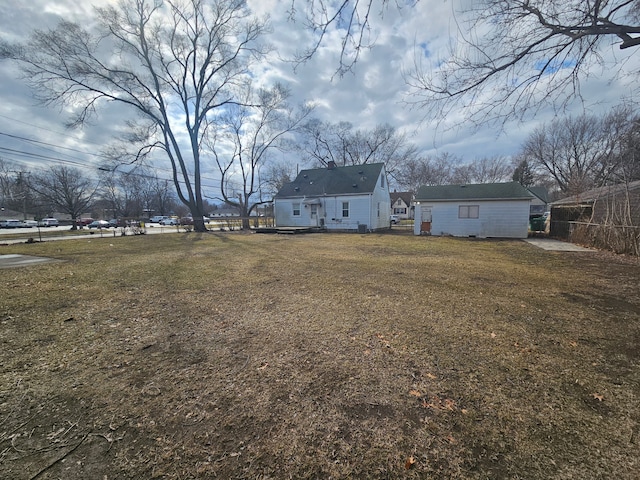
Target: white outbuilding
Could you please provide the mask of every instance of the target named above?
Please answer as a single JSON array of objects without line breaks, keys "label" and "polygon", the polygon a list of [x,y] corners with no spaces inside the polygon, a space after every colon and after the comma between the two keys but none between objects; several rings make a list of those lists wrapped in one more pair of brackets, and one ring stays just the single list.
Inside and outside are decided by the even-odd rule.
[{"label": "white outbuilding", "polygon": [[534,198],[533,194],[517,182],[502,183],[455,185],[423,186],[419,189],[415,198],[415,212],[414,235],[428,235],[487,238],[526,238],[528,234],[530,203]]}]

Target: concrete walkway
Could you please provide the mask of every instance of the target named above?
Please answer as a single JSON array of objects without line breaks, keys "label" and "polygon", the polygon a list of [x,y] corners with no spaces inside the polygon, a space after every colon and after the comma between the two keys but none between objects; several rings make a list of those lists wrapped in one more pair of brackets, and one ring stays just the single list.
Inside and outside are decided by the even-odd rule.
[{"label": "concrete walkway", "polygon": [[580,252],[588,252],[592,250],[567,242],[546,238],[536,238],[530,238],[524,239],[524,241],[539,248],[550,251]]}]

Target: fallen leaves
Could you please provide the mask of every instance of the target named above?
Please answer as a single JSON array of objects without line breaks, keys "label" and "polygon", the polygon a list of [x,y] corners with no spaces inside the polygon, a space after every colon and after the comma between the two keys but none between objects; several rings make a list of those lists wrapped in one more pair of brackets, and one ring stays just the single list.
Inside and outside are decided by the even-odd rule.
[{"label": "fallen leaves", "polygon": [[593,393],[592,396],[593,398],[601,402],[604,401],[604,396],[595,392],[597,393]]},{"label": "fallen leaves", "polygon": [[[427,408],[436,411],[444,411],[453,412],[458,410],[455,400],[448,398],[441,398],[436,395],[429,397],[424,396],[417,390],[410,390],[409,395],[419,398],[421,403],[420,403],[423,408]],[[467,409],[463,409],[462,412],[467,413]]]},{"label": "fallen leaves", "polygon": [[446,398],[442,399],[437,396],[433,396],[429,402],[423,399],[423,407],[438,411],[447,411],[452,412],[457,410],[456,403],[454,400]]},{"label": "fallen leaves", "polygon": [[383,345],[384,347],[389,348],[391,347],[391,345],[389,341],[387,340],[383,334],[378,333],[376,336],[380,341]]},{"label": "fallen leaves", "polygon": [[405,464],[405,469],[408,470],[412,468],[415,465],[416,461],[414,457],[413,456],[409,456],[406,461]]}]

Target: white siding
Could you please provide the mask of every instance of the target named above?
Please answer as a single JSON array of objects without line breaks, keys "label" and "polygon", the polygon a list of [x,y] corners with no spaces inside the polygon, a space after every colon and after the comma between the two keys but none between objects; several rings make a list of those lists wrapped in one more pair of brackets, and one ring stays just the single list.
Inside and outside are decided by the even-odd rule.
[{"label": "white siding", "polygon": [[371,198],[371,215],[368,224],[368,228],[372,230],[376,230],[390,227],[390,217],[389,213],[390,209],[390,194],[389,192],[385,169],[384,168],[380,174],[385,176],[384,187],[380,187],[380,178],[378,179],[376,189],[375,189]]},{"label": "white siding", "polygon": [[[500,201],[430,202],[421,202],[421,205],[431,205],[432,220],[431,235],[447,235],[468,237],[473,236],[481,238],[493,237],[500,238],[526,238],[528,233],[529,209],[529,200],[504,200]],[[479,215],[477,219],[458,219],[459,205],[479,205]],[[414,234],[420,234],[420,209],[416,206],[416,218],[414,226]]]},{"label": "white siding", "polygon": [[[305,226],[305,227],[310,225],[309,209],[305,209],[302,204],[303,198],[297,199],[275,199],[274,204],[274,210],[277,226],[296,226],[300,227]],[[300,216],[293,216],[293,203],[300,203]]]},{"label": "white siding", "polygon": [[[298,226],[302,227],[315,226],[321,226],[320,218],[324,220],[324,226],[330,230],[357,230],[359,225],[363,224],[370,228],[371,221],[371,211],[370,207],[371,195],[352,195],[328,196],[319,198],[318,213],[318,219],[312,220],[310,213],[311,207],[304,204],[304,198],[292,199],[276,199],[274,203],[275,215],[277,226]],[[301,203],[300,216],[293,216],[293,203]],[[343,202],[349,202],[349,217],[343,217]],[[388,210],[388,199],[386,205]]]}]

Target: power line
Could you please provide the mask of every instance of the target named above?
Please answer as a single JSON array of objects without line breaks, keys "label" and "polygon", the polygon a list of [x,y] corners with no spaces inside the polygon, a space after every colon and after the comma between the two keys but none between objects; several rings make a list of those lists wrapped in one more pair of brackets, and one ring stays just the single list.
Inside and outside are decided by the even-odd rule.
[{"label": "power line", "polygon": [[[47,160],[93,170],[100,167],[89,165],[85,162],[80,161],[80,159],[74,160],[65,159],[48,155],[40,154],[23,150],[18,150],[0,146],[0,152],[4,152],[9,154],[40,160]],[[79,150],[47,143],[1,132],[0,135],[4,135],[9,137],[31,142],[52,146],[57,148],[66,149],[92,156],[100,156]],[[172,170],[163,167],[153,166],[154,170],[167,172],[173,174]],[[213,182],[220,182],[220,179],[209,177],[205,175],[201,175],[201,179],[209,180]],[[213,189],[219,189],[218,185],[201,184],[205,187]],[[241,185],[240,183],[231,180],[227,182],[237,185]],[[161,180],[165,180],[173,182],[173,178],[167,179],[162,177]],[[179,183],[185,184],[184,180],[178,179]],[[102,156],[104,159],[109,157]]]},{"label": "power line", "polygon": [[6,136],[8,137],[25,141],[35,144],[43,145],[53,147],[59,149],[69,150],[75,152],[83,154],[101,157],[108,158],[107,156],[103,155],[91,154],[87,152],[69,147],[66,147],[28,138],[3,132],[0,132],[0,135]]},{"label": "power line", "polygon": [[[92,153],[77,149],[63,146],[26,137],[0,131],[0,135],[42,146],[71,151],[92,157],[110,160],[111,158],[105,155]],[[45,155],[32,154],[32,153],[19,150],[13,150],[13,153],[29,156],[38,159],[48,160],[71,164],[84,168],[98,168],[89,166],[85,162],[71,156],[72,160],[65,160],[55,157],[49,157]],[[61,136],[96,145],[94,142],[90,142],[68,134],[59,132],[39,126],[35,125],[0,114],[0,117],[16,122],[56,134]],[[201,175],[201,179],[208,180],[219,184],[222,179]],[[154,166],[153,169],[170,173],[173,178],[173,171],[168,168]],[[243,183],[236,181],[227,179],[226,182],[237,187],[243,187]],[[202,185],[208,188],[219,189],[219,185],[214,186],[210,185]],[[5,147],[0,147],[0,149],[9,152],[12,150]],[[186,183],[179,179],[179,183]]]}]

